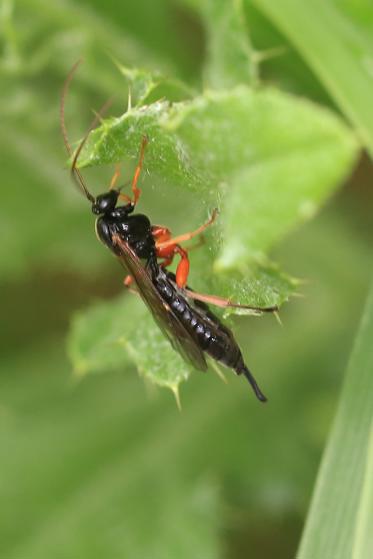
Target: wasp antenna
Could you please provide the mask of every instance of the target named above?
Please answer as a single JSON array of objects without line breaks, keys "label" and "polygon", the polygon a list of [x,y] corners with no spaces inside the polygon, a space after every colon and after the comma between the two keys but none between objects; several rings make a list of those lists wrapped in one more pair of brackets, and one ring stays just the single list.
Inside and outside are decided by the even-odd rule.
[{"label": "wasp antenna", "polygon": [[64,144],[66,148],[68,155],[72,155],[72,150],[69,142],[68,137],[67,131],[65,123],[65,103],[71,81],[78,67],[81,63],[83,59],[79,59],[73,66],[69,72],[65,80],[61,96],[60,109],[60,125],[63,138]]},{"label": "wasp antenna", "polygon": [[[79,59],[73,66],[69,72],[65,81],[62,92],[60,106],[60,125],[64,143],[68,154],[70,157],[72,154],[72,150],[71,146],[69,142],[67,131],[65,123],[65,103],[69,88],[70,84],[77,69],[81,63],[83,59]],[[93,203],[95,199],[89,191],[86,185],[82,175],[80,171],[76,167],[73,162],[71,169],[72,178],[78,187],[85,195],[89,201]]]},{"label": "wasp antenna", "polygon": [[[82,150],[91,132],[101,120],[104,113],[109,108],[112,103],[112,99],[108,99],[96,114],[85,135],[81,141],[75,153],[72,164],[71,168],[71,172],[74,174],[80,175],[80,171],[77,168],[77,161]],[[94,197],[90,193],[84,183],[83,188],[87,198],[92,202],[94,202]]]}]

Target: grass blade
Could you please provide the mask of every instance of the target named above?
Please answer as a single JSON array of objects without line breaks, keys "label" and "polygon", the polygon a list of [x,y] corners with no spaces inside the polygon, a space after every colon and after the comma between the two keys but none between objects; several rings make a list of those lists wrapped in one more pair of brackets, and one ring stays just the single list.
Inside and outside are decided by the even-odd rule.
[{"label": "grass blade", "polygon": [[372,491],[373,477],[372,423],[373,419],[373,344],[373,287],[372,287],[349,364],[337,414],[319,473],[311,506],[301,544],[298,559],[367,559],[373,556],[371,529],[373,522]]}]

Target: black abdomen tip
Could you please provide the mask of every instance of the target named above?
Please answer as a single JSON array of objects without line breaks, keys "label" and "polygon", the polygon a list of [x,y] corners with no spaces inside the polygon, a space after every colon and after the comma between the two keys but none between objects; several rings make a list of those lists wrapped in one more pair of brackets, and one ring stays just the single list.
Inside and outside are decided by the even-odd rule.
[{"label": "black abdomen tip", "polygon": [[240,369],[235,371],[239,374],[244,374],[253,389],[254,392],[259,401],[263,403],[267,402],[267,399],[260,389],[255,379],[251,373],[245,365]]},{"label": "black abdomen tip", "polygon": [[259,390],[255,390],[255,393],[257,397],[262,403],[266,403],[268,400],[266,396],[258,389]]}]

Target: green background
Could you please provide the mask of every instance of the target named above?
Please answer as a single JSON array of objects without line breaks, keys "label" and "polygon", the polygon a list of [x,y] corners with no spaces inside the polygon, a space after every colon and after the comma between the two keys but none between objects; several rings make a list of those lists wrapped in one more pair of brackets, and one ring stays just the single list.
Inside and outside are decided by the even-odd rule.
[{"label": "green background", "polygon": [[[301,279],[301,297],[293,297],[281,309],[282,328],[273,317],[235,317],[233,325],[248,362],[270,399],[265,408],[255,401],[243,380],[227,371],[228,386],[215,375],[195,372],[181,388],[182,413],[177,408],[172,393],[140,378],[133,364],[116,344],[101,344],[116,319],[115,329],[135,328],[137,336],[147,329],[128,301],[118,306],[115,298],[122,293],[122,270],[96,240],[90,207],[71,184],[59,127],[59,99],[65,76],[79,57],[85,60],[72,86],[66,107],[69,135],[75,142],[84,132],[95,109],[114,93],[113,115],[121,115],[126,109],[128,86],[113,62],[164,74],[185,83],[192,99],[208,89],[229,91],[237,85],[293,94],[317,111],[322,106],[332,111],[348,135],[372,153],[373,139],[372,109],[373,9],[368,2],[318,2],[253,0],[242,3],[163,0],[130,2],[3,0],[0,9],[1,48],[0,69],[1,274],[0,279],[1,337],[0,422],[0,554],[8,559],[99,557],[140,559],[294,557],[298,548],[319,464],[337,407],[342,382],[368,290],[371,268],[373,168],[364,150],[355,164],[339,163],[321,199],[329,198],[313,219],[293,230],[297,220],[277,230],[263,248],[287,273]],[[179,233],[199,223],[205,214],[199,209],[200,195],[181,179],[178,190],[167,175],[152,173],[158,157],[155,147],[144,182],[141,211]],[[77,350],[104,374],[75,375],[65,347],[69,335],[70,354]],[[84,175],[96,194],[110,182],[113,164],[89,168]],[[307,150],[296,171],[300,187],[320,171],[318,159],[309,159]],[[325,559],[325,547],[317,547],[311,527],[301,549],[303,559]],[[317,501],[313,508],[313,525],[338,537],[343,530],[343,519],[331,530],[327,522],[315,523],[324,504]],[[225,226],[231,240],[240,234],[241,220],[237,231],[227,208]],[[363,462],[355,438],[351,437],[348,456],[356,458],[357,469]],[[354,559],[368,558],[372,548],[360,541]],[[124,177],[131,176],[138,143],[123,169]],[[358,377],[364,365],[357,358],[349,370]],[[336,559],[344,558],[349,543],[341,550],[331,542]],[[271,138],[272,122],[269,118],[263,137]],[[152,348],[158,359],[167,358],[161,347]],[[208,272],[193,255],[202,277]],[[277,208],[275,194],[267,206]],[[197,146],[203,162],[205,147]],[[364,519],[373,512],[365,505]],[[368,502],[370,482],[365,483]],[[82,319],[83,335],[77,330]],[[369,393],[367,383],[359,388]]]}]

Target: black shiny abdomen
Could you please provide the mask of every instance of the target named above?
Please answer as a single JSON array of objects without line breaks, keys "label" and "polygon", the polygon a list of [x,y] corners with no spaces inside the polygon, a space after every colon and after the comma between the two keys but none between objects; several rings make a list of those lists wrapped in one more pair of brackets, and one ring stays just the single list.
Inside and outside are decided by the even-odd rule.
[{"label": "black shiny abdomen", "polygon": [[153,278],[153,283],[162,297],[182,323],[186,329],[196,341],[199,347],[214,359],[235,370],[240,373],[244,364],[241,352],[230,330],[225,326],[221,322],[217,316],[213,314],[205,304],[196,301],[192,304],[184,297],[180,293],[169,279],[173,275],[160,270],[157,276]]}]

